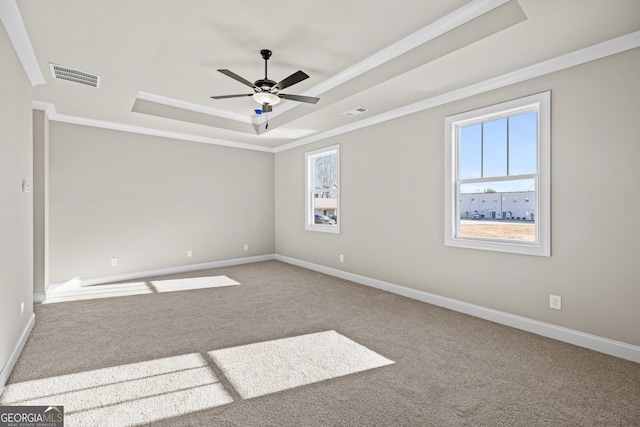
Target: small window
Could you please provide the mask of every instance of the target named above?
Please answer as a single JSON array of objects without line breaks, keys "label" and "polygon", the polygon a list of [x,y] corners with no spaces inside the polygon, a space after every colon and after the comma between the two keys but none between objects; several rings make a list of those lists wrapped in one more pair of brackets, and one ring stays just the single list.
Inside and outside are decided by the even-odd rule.
[{"label": "small window", "polygon": [[340,209],[339,184],[339,145],[325,148],[305,153],[306,182],[305,230],[335,233],[340,233],[340,226],[339,213]]},{"label": "small window", "polygon": [[[544,256],[550,255],[550,92],[540,94],[452,116],[445,118],[445,167],[446,171],[445,190],[445,245]],[[488,192],[496,194],[502,202],[494,205],[473,207],[478,210],[470,219],[466,213],[470,206],[468,200],[475,201],[468,195]],[[519,197],[513,193],[522,195],[525,201],[533,202],[526,205],[517,202]]]}]

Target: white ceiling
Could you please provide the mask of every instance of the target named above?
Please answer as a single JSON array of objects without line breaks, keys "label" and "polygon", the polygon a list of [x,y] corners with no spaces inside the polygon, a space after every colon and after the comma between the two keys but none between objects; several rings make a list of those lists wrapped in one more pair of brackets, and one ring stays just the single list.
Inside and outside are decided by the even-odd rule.
[{"label": "white ceiling", "polygon": [[[591,46],[612,46],[613,51],[638,47],[640,35],[640,0],[405,0],[397,3],[386,0],[326,0],[318,3],[295,0],[262,1],[166,0],[118,0],[100,1],[74,0],[20,1],[16,2],[44,83],[34,86],[34,100],[41,105],[50,105],[50,116],[55,120],[117,128],[271,151],[301,143],[427,106],[465,88],[491,87],[492,78],[507,75],[533,76],[551,62],[560,68],[572,65],[569,60]],[[321,101],[313,105],[284,100],[267,115],[253,112],[261,106],[249,97],[220,100],[210,99],[211,95],[251,93],[251,89],[215,70],[228,69],[250,81],[264,78],[264,63],[259,51],[266,48],[274,51],[269,63],[269,78],[278,81],[300,69],[311,77],[281,92],[319,97]],[[48,65],[52,63],[100,75],[101,84],[98,89],[52,78]],[[363,106],[370,111],[348,119],[341,113]]]}]

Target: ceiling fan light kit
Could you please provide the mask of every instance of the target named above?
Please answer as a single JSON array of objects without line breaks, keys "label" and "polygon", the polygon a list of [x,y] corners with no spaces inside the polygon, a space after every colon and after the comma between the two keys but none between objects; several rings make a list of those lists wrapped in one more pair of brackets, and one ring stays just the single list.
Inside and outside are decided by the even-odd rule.
[{"label": "ceiling fan light kit", "polygon": [[272,93],[260,92],[256,93],[255,92],[252,96],[254,100],[260,104],[267,104],[274,105],[279,103],[280,102],[280,98],[276,95]]},{"label": "ceiling fan light kit", "polygon": [[252,88],[254,92],[253,94],[242,94],[215,96],[210,97],[214,99],[221,99],[250,96],[258,103],[262,105],[262,112],[268,112],[272,111],[272,106],[278,104],[283,99],[314,104],[318,102],[320,98],[297,95],[281,94],[279,91],[309,78],[307,74],[300,70],[296,72],[277,83],[267,78],[267,62],[273,53],[267,49],[263,49],[260,53],[265,62],[265,74],[264,79],[257,80],[253,83],[227,69],[217,69],[221,73]]}]

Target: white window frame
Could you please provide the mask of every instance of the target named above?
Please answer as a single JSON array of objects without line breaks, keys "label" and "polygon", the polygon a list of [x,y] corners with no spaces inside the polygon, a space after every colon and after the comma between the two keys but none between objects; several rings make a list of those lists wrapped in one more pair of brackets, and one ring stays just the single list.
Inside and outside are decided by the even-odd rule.
[{"label": "white window frame", "polygon": [[[449,246],[550,257],[550,223],[551,219],[550,198],[550,91],[450,116],[445,118],[445,240],[445,245]],[[536,181],[536,233],[534,242],[504,240],[458,235],[460,223],[459,188],[459,131],[461,127],[524,113],[531,111],[538,111],[537,170],[535,174],[527,175],[527,179],[533,176]]]},{"label": "white window frame", "polygon": [[[340,177],[341,173],[340,168],[340,145],[335,145],[311,151],[305,153],[305,230],[339,234],[341,222],[340,211]],[[338,170],[336,194],[337,192],[337,224],[333,225],[329,224],[315,224],[313,203],[314,197],[314,162],[316,158],[335,154],[337,159],[337,168]]]}]

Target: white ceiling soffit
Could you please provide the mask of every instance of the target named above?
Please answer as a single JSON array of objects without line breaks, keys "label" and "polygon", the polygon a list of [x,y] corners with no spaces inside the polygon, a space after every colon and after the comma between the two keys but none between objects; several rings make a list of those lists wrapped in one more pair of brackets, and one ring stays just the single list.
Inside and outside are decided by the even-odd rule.
[{"label": "white ceiling soffit", "polygon": [[[268,114],[249,116],[228,112],[146,92],[139,92],[131,111],[156,116],[257,135],[264,134],[267,130],[272,131],[278,127],[312,112],[319,106],[325,106],[377,84],[404,73],[503,30],[525,20],[526,16],[516,0],[483,0],[469,3],[354,65],[300,94],[304,96],[322,97],[320,102],[315,106],[293,102],[280,105],[277,110]],[[340,86],[338,93],[331,93]]]},{"label": "white ceiling soffit", "polygon": [[15,0],[2,0],[0,3],[0,20],[4,26],[25,71],[33,87],[34,86],[45,83],[45,79],[41,72],[26,29]]},{"label": "white ceiling soffit", "polygon": [[[287,6],[279,16],[280,25],[265,32],[260,27],[263,17],[251,15],[262,0],[231,2],[152,0],[93,2],[62,0],[51,2],[19,2],[15,0],[0,0],[0,19],[33,86],[34,108],[45,110],[50,120],[172,138],[275,153],[431,108],[628,50],[640,47],[640,1],[564,0],[547,1],[531,0],[408,0],[397,6],[384,0],[372,0],[365,14],[358,0],[333,0],[301,6],[296,0],[281,0]],[[275,50],[268,67],[273,76],[284,76],[301,67],[312,77],[296,86],[294,93],[322,98],[314,105],[290,101],[279,103],[267,117],[253,114],[258,105],[248,98],[214,101],[208,96],[238,93],[241,85],[214,70],[226,67],[248,78],[263,67],[258,53],[263,46]],[[101,74],[100,89],[55,80],[46,69],[51,62]],[[341,10],[341,14],[328,16],[319,13],[330,5]],[[347,118],[342,114],[362,107],[370,110]]]}]

